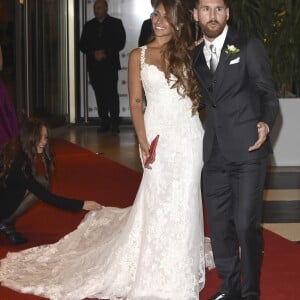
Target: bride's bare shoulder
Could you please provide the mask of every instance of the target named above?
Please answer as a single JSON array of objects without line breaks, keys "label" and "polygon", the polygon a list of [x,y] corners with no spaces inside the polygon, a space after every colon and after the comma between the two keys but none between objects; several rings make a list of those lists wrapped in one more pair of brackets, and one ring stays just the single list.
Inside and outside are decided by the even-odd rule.
[{"label": "bride's bare shoulder", "polygon": [[131,50],[129,54],[129,60],[132,61],[136,61],[140,59],[141,52],[141,48],[135,48]]}]

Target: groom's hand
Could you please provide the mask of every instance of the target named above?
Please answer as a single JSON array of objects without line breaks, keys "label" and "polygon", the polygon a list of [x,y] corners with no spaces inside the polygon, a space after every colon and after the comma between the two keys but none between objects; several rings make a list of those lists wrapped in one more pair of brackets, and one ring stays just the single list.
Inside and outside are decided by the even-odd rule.
[{"label": "groom's hand", "polygon": [[248,150],[249,152],[256,150],[260,148],[266,140],[269,132],[269,128],[267,124],[263,122],[259,122],[257,125],[258,133],[258,139],[255,143],[255,144],[249,147]]}]

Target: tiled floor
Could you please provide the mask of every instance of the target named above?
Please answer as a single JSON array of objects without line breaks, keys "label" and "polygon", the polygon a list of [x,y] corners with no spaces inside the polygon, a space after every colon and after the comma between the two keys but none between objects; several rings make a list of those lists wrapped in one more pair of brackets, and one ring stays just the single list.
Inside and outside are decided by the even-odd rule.
[{"label": "tiled floor", "polygon": [[279,234],[280,235],[290,240],[300,242],[300,168],[296,167],[291,168],[271,168],[268,174],[266,182],[266,187],[264,193],[264,227]]},{"label": "tiled floor", "polygon": [[81,146],[93,152],[100,154],[107,158],[111,159],[136,171],[142,172],[142,168],[138,156],[138,146],[133,127],[129,125],[122,125],[119,136],[113,136],[109,133],[101,134],[97,133],[97,127],[93,126],[88,126],[68,126],[54,129],[52,132],[55,137],[63,138],[73,143]]},{"label": "tiled floor", "polygon": [[[266,188],[264,192],[264,227],[292,241],[300,241],[300,167],[273,167],[269,169],[266,182]],[[142,172],[142,168],[139,159],[138,146],[132,125],[122,125],[119,136],[113,136],[109,133],[105,134],[98,134],[95,126],[76,125],[53,129],[53,136],[63,138],[71,142],[79,145],[91,151],[113,160],[138,172]]]}]

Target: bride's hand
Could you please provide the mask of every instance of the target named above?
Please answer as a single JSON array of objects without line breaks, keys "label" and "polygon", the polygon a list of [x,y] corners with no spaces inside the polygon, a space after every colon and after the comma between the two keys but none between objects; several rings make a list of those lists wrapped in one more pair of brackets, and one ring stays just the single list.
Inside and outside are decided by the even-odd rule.
[{"label": "bride's hand", "polygon": [[84,204],[82,208],[84,210],[90,211],[93,210],[98,210],[102,209],[102,205],[94,201],[84,201]]},{"label": "bride's hand", "polygon": [[142,155],[143,164],[144,164],[146,160],[149,156],[149,151],[150,145],[147,143],[143,143],[145,144],[140,144]]}]

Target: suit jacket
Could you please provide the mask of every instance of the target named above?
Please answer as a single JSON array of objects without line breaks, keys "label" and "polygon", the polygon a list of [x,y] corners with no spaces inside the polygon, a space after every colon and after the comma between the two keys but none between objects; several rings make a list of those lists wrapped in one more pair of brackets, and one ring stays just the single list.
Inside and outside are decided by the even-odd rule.
[{"label": "suit jacket", "polygon": [[153,33],[152,24],[151,18],[150,18],[146,20],[145,19],[142,25],[141,30],[138,41],[138,46],[140,47],[146,44],[147,44],[148,41],[150,37]]},{"label": "suit jacket", "polygon": [[[271,74],[263,44],[257,38],[247,39],[231,27],[229,27],[218,64],[217,69],[213,75],[208,68],[203,52],[204,42],[193,49],[193,68],[200,87],[200,91],[206,111],[206,115],[204,124],[205,132],[203,144],[203,152],[204,162],[209,159],[215,137],[225,158],[233,162],[241,162],[264,157],[272,150],[269,139],[263,144],[261,148],[249,153],[248,148],[255,143],[258,137],[257,123],[260,121],[266,122],[271,130],[279,110],[279,103],[273,83]],[[233,45],[241,51],[234,54],[227,54],[225,51],[228,45]]]},{"label": "suit jacket", "polygon": [[[79,43],[79,47],[81,51],[87,55],[87,67],[88,71],[92,71],[103,70],[112,68],[118,70],[121,68],[120,63],[119,52],[124,48],[126,40],[126,33],[122,23],[121,19],[115,18],[108,15],[101,24],[95,17],[89,21],[84,25]],[[107,57],[106,59],[100,62],[96,61],[93,54],[94,50],[104,50]]]}]

